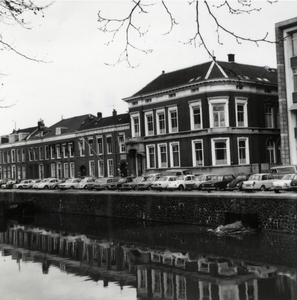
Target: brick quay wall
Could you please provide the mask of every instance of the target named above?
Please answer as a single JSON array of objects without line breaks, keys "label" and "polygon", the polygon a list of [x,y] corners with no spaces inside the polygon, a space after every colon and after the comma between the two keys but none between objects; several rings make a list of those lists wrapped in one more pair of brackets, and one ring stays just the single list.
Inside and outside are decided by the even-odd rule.
[{"label": "brick quay wall", "polygon": [[187,224],[193,224],[214,227],[241,219],[253,227],[257,226],[258,230],[265,231],[291,233],[297,234],[297,194],[291,193],[274,194],[270,192],[258,193],[215,192],[211,193],[193,192],[128,192],[110,191],[106,192],[80,191],[39,191],[1,190],[0,195],[0,200],[8,203],[19,203],[33,201],[36,209],[43,211],[85,215],[112,217]]}]

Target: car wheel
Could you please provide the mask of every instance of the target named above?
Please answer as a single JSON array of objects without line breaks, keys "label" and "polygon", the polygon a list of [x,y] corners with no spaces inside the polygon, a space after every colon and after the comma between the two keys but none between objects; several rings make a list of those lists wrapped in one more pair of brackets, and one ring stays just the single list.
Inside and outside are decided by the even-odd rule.
[{"label": "car wheel", "polygon": [[147,190],[152,190],[151,186],[148,186]]},{"label": "car wheel", "polygon": [[220,191],[220,189],[217,185],[215,188],[216,191]]},{"label": "car wheel", "polygon": [[48,187],[49,186],[44,186],[44,190],[45,188],[47,191]]},{"label": "car wheel", "polygon": [[87,190],[88,188],[87,184],[86,186],[85,184],[84,189]]},{"label": "car wheel", "polygon": [[73,190],[74,188],[74,186],[72,186],[69,188]]},{"label": "car wheel", "polygon": [[135,185],[134,190],[138,191],[138,186],[136,186]]},{"label": "car wheel", "polygon": [[104,186],[104,190],[108,190],[108,189],[107,185],[105,188]]},{"label": "car wheel", "polygon": [[275,193],[280,193],[280,191],[278,190],[274,190]]},{"label": "car wheel", "polygon": [[178,188],[178,190],[183,191],[184,189],[184,188],[181,184]]},{"label": "car wheel", "polygon": [[23,187],[21,186],[19,186],[18,189],[23,189]]},{"label": "car wheel", "polygon": [[265,191],[265,186],[263,185],[260,187],[260,191]]},{"label": "car wheel", "polygon": [[55,190],[59,189],[58,185],[54,187]]}]

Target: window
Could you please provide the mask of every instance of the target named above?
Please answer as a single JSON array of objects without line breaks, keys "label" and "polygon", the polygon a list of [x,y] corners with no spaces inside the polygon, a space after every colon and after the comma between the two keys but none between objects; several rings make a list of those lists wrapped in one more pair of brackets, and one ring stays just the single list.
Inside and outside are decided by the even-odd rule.
[{"label": "window", "polygon": [[70,143],[68,143],[68,149],[69,157],[74,157],[74,143],[72,142]]},{"label": "window", "polygon": [[132,137],[140,137],[140,119],[138,114],[132,114],[131,117],[131,123]]},{"label": "window", "polygon": [[245,99],[237,99],[235,100],[236,104],[236,126],[239,127],[246,127],[248,126],[247,117],[247,100]]},{"label": "window", "polygon": [[146,149],[147,153],[146,158],[147,156],[147,166],[148,170],[150,168],[154,168],[156,167],[155,156],[155,146],[153,145],[147,145]]},{"label": "window", "polygon": [[64,163],[64,177],[67,178],[69,177],[69,168],[68,163]]},{"label": "window", "polygon": [[40,146],[39,149],[39,159],[41,160],[45,159],[44,158],[43,146]]},{"label": "window", "polygon": [[[17,149],[17,162],[20,162],[21,160],[21,149]],[[1,154],[0,156],[0,161],[1,159]]]},{"label": "window", "polygon": [[267,146],[268,160],[269,163],[275,163],[275,145],[273,141],[274,140],[269,139],[267,142]]},{"label": "window", "polygon": [[213,128],[228,127],[229,125],[228,101],[227,99],[226,99],[210,99],[209,102],[210,122],[210,127]]},{"label": "window", "polygon": [[165,134],[166,132],[165,114],[165,110],[160,110],[162,111],[157,111],[157,134]]},{"label": "window", "polygon": [[85,143],[84,139],[80,139],[78,140],[79,154],[80,156],[84,156],[85,154]]},{"label": "window", "polygon": [[113,161],[112,159],[108,159],[107,161],[108,171],[108,177],[113,177],[114,174],[113,169]]},{"label": "window", "polygon": [[89,161],[89,175],[91,176],[95,176],[95,163],[92,159],[92,161]]},{"label": "window", "polygon": [[11,152],[11,162],[14,163],[15,161],[15,149],[12,149]]},{"label": "window", "polygon": [[167,145],[165,144],[159,144],[158,146],[159,152],[158,150],[159,154],[158,159],[159,167],[162,168],[167,168],[168,165],[167,160]]},{"label": "window", "polygon": [[103,177],[104,175],[104,167],[103,160],[99,160],[98,163],[98,177]]},{"label": "window", "polygon": [[57,158],[61,158],[61,148],[60,144],[58,144],[54,147],[56,147],[56,156]]},{"label": "window", "polygon": [[178,132],[178,114],[177,107],[173,107],[175,108],[169,108],[168,110],[169,126],[169,132],[171,133]]},{"label": "window", "polygon": [[13,165],[11,167],[11,177],[12,179],[16,179],[16,167],[17,166]]},{"label": "window", "polygon": [[75,176],[75,166],[74,162],[70,162],[70,178],[74,178]]},{"label": "window", "polygon": [[103,144],[102,137],[97,137],[97,151],[98,155],[103,154]]},{"label": "window", "polygon": [[68,152],[67,145],[66,144],[62,144],[62,154],[64,158],[67,158],[68,156]]},{"label": "window", "polygon": [[[17,169],[17,178],[19,179],[23,178],[20,176],[22,175],[21,172],[21,166],[18,166]],[[0,169],[0,177],[1,175],[1,167]]]},{"label": "window", "polygon": [[265,108],[265,126],[268,128],[272,128],[274,127],[273,112],[273,107],[270,105],[266,105]]},{"label": "window", "polygon": [[26,167],[24,166],[22,166],[22,179],[26,179]]},{"label": "window", "polygon": [[111,136],[107,136],[106,140],[107,146],[107,154],[111,154],[112,152],[112,137]]},{"label": "window", "polygon": [[50,145],[50,149],[51,159],[54,159],[55,157],[54,145]]},{"label": "window", "polygon": [[152,112],[148,112],[146,113],[145,114],[145,130],[146,136],[150,136],[154,135],[154,121],[153,114]]},{"label": "window", "polygon": [[123,134],[119,134],[118,137],[119,153],[124,153],[126,152],[125,141],[125,135]]},{"label": "window", "polygon": [[33,148],[29,148],[29,152],[28,153],[29,157],[29,161],[33,161]]},{"label": "window", "polygon": [[214,166],[223,165],[230,165],[230,155],[229,138],[220,138],[216,139],[212,139],[212,161]]},{"label": "window", "polygon": [[44,177],[44,165],[43,164],[39,164],[39,179],[43,179]]},{"label": "window", "polygon": [[47,145],[45,145],[44,149],[45,147],[45,159],[48,160],[49,158],[49,146]]},{"label": "window", "polygon": [[62,178],[62,165],[59,161],[59,163],[57,163],[57,178],[60,178],[58,179]]},{"label": "window", "polygon": [[202,127],[202,120],[201,107],[201,103],[200,101],[196,102],[198,101],[190,103],[190,114],[191,130],[201,129]]},{"label": "window", "polygon": [[193,166],[202,166],[204,165],[203,150],[203,144],[202,140],[193,140],[192,143],[192,152]]},{"label": "window", "polygon": [[51,177],[56,177],[56,166],[53,162],[53,164],[51,164]]},{"label": "window", "polygon": [[170,143],[170,163],[172,167],[178,167],[180,166],[180,162],[179,147],[179,143],[177,142],[172,142],[174,143]]},{"label": "window", "polygon": [[292,52],[293,56],[297,56],[297,33],[293,33],[292,36]]},{"label": "window", "polygon": [[248,138],[238,138],[238,161],[239,165],[248,164],[249,164],[249,147]]},{"label": "window", "polygon": [[279,107],[278,104],[275,108],[276,112],[276,128],[280,128],[280,118]]},{"label": "window", "polygon": [[88,140],[89,148],[89,155],[92,156],[93,156],[94,153],[93,148],[93,138],[89,138]]},{"label": "window", "polygon": [[[26,160],[25,150],[23,147],[22,152],[22,162],[25,162]],[[23,176],[23,178],[24,178],[24,177]]]}]

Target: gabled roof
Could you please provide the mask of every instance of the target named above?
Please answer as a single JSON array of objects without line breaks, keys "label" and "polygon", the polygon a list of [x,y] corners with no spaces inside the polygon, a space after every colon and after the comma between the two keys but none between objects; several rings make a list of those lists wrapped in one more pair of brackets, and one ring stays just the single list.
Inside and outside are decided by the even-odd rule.
[{"label": "gabled roof", "polygon": [[139,91],[129,98],[136,97],[184,86],[190,84],[198,83],[217,79],[232,80],[241,80],[250,81],[256,83],[263,83],[273,85],[277,85],[277,76],[276,69],[269,68],[243,64],[241,64],[234,62],[211,61],[202,64],[167,73],[163,73]]},{"label": "gabled roof", "polygon": [[101,118],[103,117],[97,118],[99,117],[97,117],[89,123],[81,127],[78,131],[82,131],[96,129],[106,127],[116,126],[126,124],[128,124],[130,120],[129,114],[127,113],[123,114],[116,115],[118,114],[108,117]]}]

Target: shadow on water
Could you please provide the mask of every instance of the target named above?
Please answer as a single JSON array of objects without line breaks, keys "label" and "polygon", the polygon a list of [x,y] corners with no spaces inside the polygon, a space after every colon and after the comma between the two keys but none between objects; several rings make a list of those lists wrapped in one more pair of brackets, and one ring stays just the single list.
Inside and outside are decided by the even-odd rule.
[{"label": "shadow on water", "polygon": [[137,299],[259,299],[282,299],[294,300],[297,295],[297,285],[296,281],[297,267],[296,247],[297,243],[297,236],[273,233],[250,233],[233,236],[218,236],[209,232],[206,227],[175,224],[153,223],[135,220],[127,220],[53,213],[36,213],[33,218],[8,219],[1,223],[0,246],[3,255],[21,256],[23,260],[29,259],[41,264],[43,274],[47,274],[52,266],[56,266],[62,270],[80,276],[88,276],[90,281],[102,281],[104,286],[108,286],[108,282],[116,282],[121,286],[129,285],[136,289]]}]

